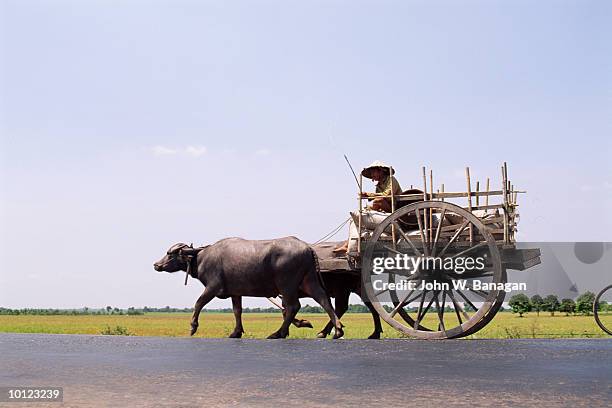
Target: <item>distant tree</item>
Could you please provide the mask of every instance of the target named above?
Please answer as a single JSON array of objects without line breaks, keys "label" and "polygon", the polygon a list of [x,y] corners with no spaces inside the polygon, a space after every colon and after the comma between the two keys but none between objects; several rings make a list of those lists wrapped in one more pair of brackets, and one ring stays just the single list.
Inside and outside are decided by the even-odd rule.
[{"label": "distant tree", "polygon": [[300,312],[303,313],[324,313],[324,311],[322,307],[318,306],[305,305],[301,307]]},{"label": "distant tree", "polygon": [[562,300],[559,309],[560,311],[565,313],[567,317],[568,316],[576,311],[575,310],[576,305],[574,301],[574,300],[567,298],[563,299]]},{"label": "distant tree", "polygon": [[520,318],[524,316],[522,315],[532,310],[532,306],[528,297],[524,294],[517,294],[512,296],[509,301],[509,305],[512,309],[512,313],[518,313]]},{"label": "distant tree", "polygon": [[537,295],[532,296],[530,302],[531,300],[532,309],[536,311],[538,317],[540,311],[543,310],[544,302],[544,301],[540,295],[536,294]]},{"label": "distant tree", "polygon": [[610,311],[610,306],[607,302],[602,300],[602,301],[599,302],[598,309],[601,312],[606,312]]},{"label": "distant tree", "polygon": [[367,313],[370,311],[369,310],[365,305],[357,304],[350,304],[348,308],[347,313]]},{"label": "distant tree", "polygon": [[543,310],[546,311],[550,312],[551,316],[554,316],[555,312],[559,310],[560,304],[560,303],[557,296],[552,294],[545,297],[543,303]]},{"label": "distant tree", "polygon": [[592,311],[595,297],[595,294],[589,291],[587,291],[579,296],[576,300],[576,312],[581,313],[585,315],[589,315]]},{"label": "distant tree", "polygon": [[463,308],[465,312],[475,312],[476,310],[466,302],[463,303]]},{"label": "distant tree", "polygon": [[107,313],[110,314],[112,310],[112,307],[111,306],[107,306],[106,309]]}]

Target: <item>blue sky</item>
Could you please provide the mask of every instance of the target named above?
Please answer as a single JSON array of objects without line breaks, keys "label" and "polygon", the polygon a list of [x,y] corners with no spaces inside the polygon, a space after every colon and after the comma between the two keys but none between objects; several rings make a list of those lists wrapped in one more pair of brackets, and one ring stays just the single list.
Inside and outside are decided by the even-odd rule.
[{"label": "blue sky", "polygon": [[185,290],[180,277],[156,274],[150,266],[174,241],[209,243],[227,236],[262,238],[295,235],[311,243],[340,223],[355,205],[355,185],[341,155],[345,152],[359,168],[378,158],[395,165],[401,185],[420,184],[421,165],[434,169],[435,183],[445,182],[447,190],[464,189],[463,167],[470,165],[474,181],[489,177],[498,186],[501,162],[508,161],[512,180],[529,194],[521,199],[521,241],[612,241],[612,217],[605,211],[612,206],[611,129],[612,87],[611,6],[605,1],[457,1],[207,2],[185,1],[3,1],[0,5],[0,229],[0,305],[12,307],[148,306],[191,306],[201,288],[193,283]]}]

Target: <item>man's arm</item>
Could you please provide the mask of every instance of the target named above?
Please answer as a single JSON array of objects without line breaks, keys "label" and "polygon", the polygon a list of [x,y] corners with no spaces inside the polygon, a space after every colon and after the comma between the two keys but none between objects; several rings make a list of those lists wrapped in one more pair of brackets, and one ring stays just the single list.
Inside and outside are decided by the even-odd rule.
[{"label": "man's arm", "polygon": [[388,180],[385,185],[383,190],[379,192],[363,192],[361,197],[365,198],[372,199],[380,197],[387,197],[391,195],[392,187],[391,188],[391,184]]}]

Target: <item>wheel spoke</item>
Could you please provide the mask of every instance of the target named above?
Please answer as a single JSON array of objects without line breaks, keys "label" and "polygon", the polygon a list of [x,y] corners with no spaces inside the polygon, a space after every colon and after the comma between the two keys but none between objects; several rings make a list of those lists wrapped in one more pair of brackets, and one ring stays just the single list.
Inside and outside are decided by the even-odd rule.
[{"label": "wheel spoke", "polygon": [[466,303],[476,311],[479,309],[475,307],[475,306],[460,290],[456,290],[457,293],[464,299]]},{"label": "wheel spoke", "polygon": [[467,289],[471,291],[473,293],[481,297],[486,300],[489,296],[490,292],[486,292],[479,290],[474,289],[471,287],[467,287]]},{"label": "wheel spoke", "polygon": [[437,291],[434,291],[432,298],[427,305],[423,310],[420,315],[421,316],[417,316],[418,320],[417,321],[418,324],[423,319],[428,311],[432,305],[437,295]]},{"label": "wheel spoke", "polygon": [[440,258],[445,253],[448,248],[463,231],[464,231],[468,224],[470,224],[471,225],[469,220],[466,220],[461,226],[455,233],[440,253],[439,256]]},{"label": "wheel spoke", "polygon": [[409,297],[415,290],[410,290],[400,303],[391,311],[390,316],[390,317],[394,317],[400,309],[404,307],[404,306],[407,302],[406,301]]},{"label": "wheel spoke", "polygon": [[443,315],[441,312],[439,299],[438,298],[438,293],[440,292],[436,292],[435,295],[435,303],[439,321],[438,329],[444,331],[446,331],[444,326]]},{"label": "wheel spoke", "polygon": [[460,314],[460,313],[465,317],[466,321],[470,319],[469,316],[457,301],[452,293],[452,289],[448,291],[449,297],[450,297],[452,302],[460,325],[463,324]]},{"label": "wheel spoke", "polygon": [[436,252],[436,247],[439,237],[442,226],[444,219],[446,210],[447,209],[443,208],[441,213],[439,222],[436,231],[435,237],[432,246],[432,256],[436,257],[435,256]]},{"label": "wheel spoke", "polygon": [[425,256],[429,256],[429,252],[427,242],[427,240],[423,230],[423,227],[420,216],[420,212],[418,208],[415,211],[420,234],[422,242],[423,242],[423,248],[425,255]]},{"label": "wheel spoke", "polygon": [[374,293],[374,296],[377,297],[382,294],[390,290],[388,289],[390,288],[386,288]]},{"label": "wheel spoke", "polygon": [[440,315],[440,319],[441,325],[440,323],[439,329],[441,329],[445,331],[444,324],[444,315],[445,309],[446,295],[447,291],[445,290],[443,290],[441,306]]},{"label": "wheel spoke", "polygon": [[421,253],[403,230],[399,224],[395,221],[393,221],[393,225],[396,227],[406,242],[408,243],[418,256],[422,256],[422,253]]},{"label": "wheel spoke", "polygon": [[422,294],[417,312],[417,320],[415,320],[414,327],[415,330],[417,330],[419,325],[419,321],[418,317],[420,316],[423,306],[427,290],[424,290]]},{"label": "wheel spoke", "polygon": [[482,242],[478,244],[473,246],[472,246],[465,250],[451,256],[449,258],[453,259],[457,257],[462,256],[471,251],[483,246],[486,246],[487,244],[486,242]]}]

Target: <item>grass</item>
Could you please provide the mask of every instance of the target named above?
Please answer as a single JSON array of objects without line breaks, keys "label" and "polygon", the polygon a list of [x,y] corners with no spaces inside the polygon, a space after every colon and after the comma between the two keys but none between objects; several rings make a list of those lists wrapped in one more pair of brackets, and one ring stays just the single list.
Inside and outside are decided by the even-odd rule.
[{"label": "grass", "polygon": [[[188,336],[190,325],[190,313],[148,313],[144,315],[129,316],[123,315],[47,316],[41,315],[0,315],[0,332],[25,333],[92,334],[102,334],[181,337]],[[511,313],[498,313],[491,323],[471,338],[556,338],[579,337],[586,338],[607,336],[595,323],[593,316],[566,316],[559,314],[554,317],[542,312],[539,317],[534,313],[530,313],[521,318]],[[278,329],[281,323],[281,315],[277,313],[251,313],[242,315],[245,332],[244,338],[263,338]],[[227,337],[234,328],[233,314],[208,312],[201,315],[199,330],[195,337],[218,338]],[[344,316],[342,321],[345,326],[345,338],[365,338],[374,330],[370,314],[351,313]],[[312,339],[328,320],[324,314],[300,314],[299,317],[310,320],[316,328],[312,329],[290,327],[290,337]],[[383,322],[383,338],[401,338],[401,334]]]}]

